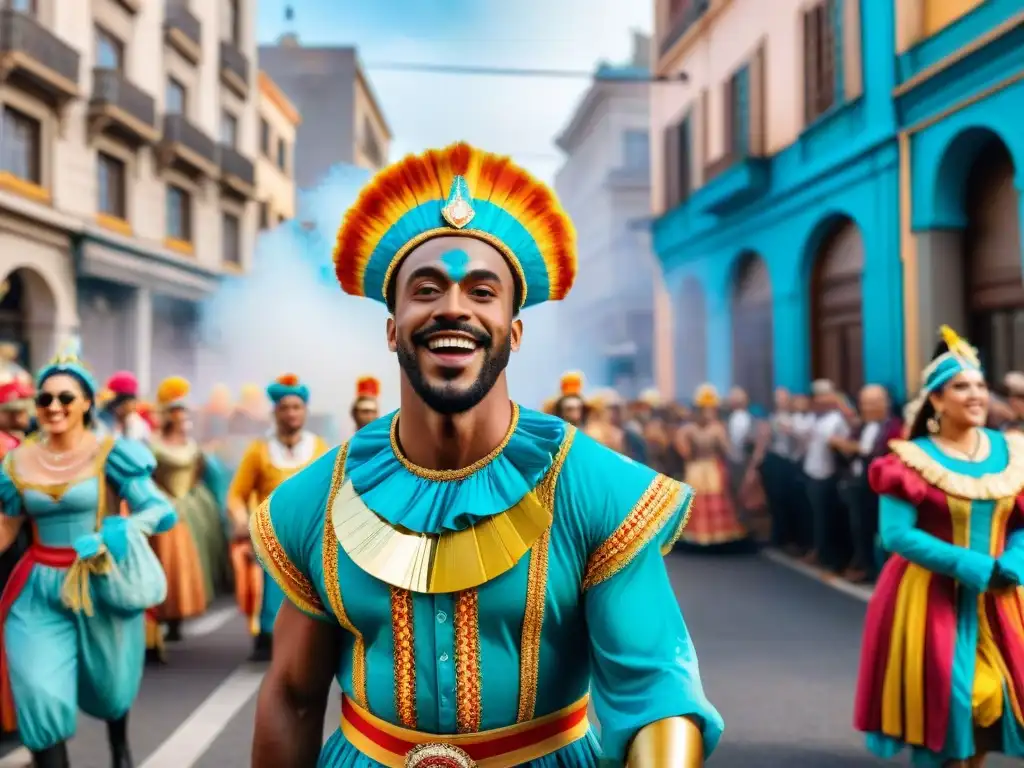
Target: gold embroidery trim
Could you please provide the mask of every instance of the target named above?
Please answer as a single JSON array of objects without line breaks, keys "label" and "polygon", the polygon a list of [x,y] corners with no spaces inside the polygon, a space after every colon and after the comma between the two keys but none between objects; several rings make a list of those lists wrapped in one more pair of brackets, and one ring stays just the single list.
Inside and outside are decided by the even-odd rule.
[{"label": "gold embroidery trim", "polygon": [[404,727],[414,730],[417,726],[416,683],[412,593],[392,586],[391,591],[391,613],[394,648],[393,652],[394,662],[395,707],[400,724]]},{"label": "gold embroidery trim", "polygon": [[678,510],[683,487],[679,482],[660,474],[655,477],[631,511],[619,526],[589,558],[583,580],[583,590],[589,589],[612,577],[632,561],[657,534]]},{"label": "gold embroidery trim", "polygon": [[270,506],[271,498],[267,498],[250,518],[250,535],[256,556],[276,583],[280,586],[290,600],[303,611],[320,617],[327,616],[317,593],[309,579],[293,564],[276,536],[270,514]]},{"label": "gold embroidery trim", "polygon": [[421,467],[408,460],[402,452],[397,438],[400,412],[396,412],[392,420],[390,430],[390,441],[393,454],[406,470],[421,478],[436,482],[451,482],[465,479],[486,466],[499,456],[508,445],[518,425],[520,413],[519,406],[512,402],[512,418],[507,432],[497,447],[484,457],[464,468],[452,470],[434,470]]},{"label": "gold embroidery trim", "polygon": [[663,556],[667,556],[672,550],[681,537],[689,521],[692,510],[692,506],[696,493],[691,487],[684,485],[684,491],[686,497],[683,503],[683,509],[680,523],[671,537],[662,548],[661,552]]},{"label": "gold embroidery trim", "polygon": [[482,715],[479,630],[479,595],[475,588],[457,594],[454,607],[455,637],[456,697],[456,720],[458,733],[475,733],[481,730]]},{"label": "gold embroidery trim", "polygon": [[[548,574],[550,527],[537,541],[531,549],[520,649],[520,684],[517,722],[526,722],[534,718],[538,686],[539,662],[543,622],[546,604],[546,589]],[[553,514],[557,481],[576,433],[575,428],[570,426],[552,465],[537,489],[538,500]]]},{"label": "gold embroidery trim", "polygon": [[902,463],[914,470],[929,484],[949,495],[972,500],[992,500],[1017,496],[1024,488],[1024,435],[1008,432],[1005,436],[1008,454],[1008,464],[1002,471],[977,477],[972,477],[954,472],[941,464],[923,449],[911,441],[899,440],[890,441],[889,446]]},{"label": "gold embroidery trim", "polygon": [[348,616],[342,599],[338,574],[338,546],[330,521],[331,500],[340,488],[344,480],[345,465],[349,445],[347,441],[339,448],[333,472],[324,525],[322,552],[324,579],[327,598],[335,618],[339,625],[353,636],[353,645],[351,665],[352,673],[352,698],[361,706],[367,709],[366,647],[364,637]]}]

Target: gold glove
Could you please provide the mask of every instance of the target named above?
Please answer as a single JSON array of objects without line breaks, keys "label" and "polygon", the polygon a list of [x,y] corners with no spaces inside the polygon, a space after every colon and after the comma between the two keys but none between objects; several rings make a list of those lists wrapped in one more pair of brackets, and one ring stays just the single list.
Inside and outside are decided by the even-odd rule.
[{"label": "gold glove", "polygon": [[704,768],[704,750],[703,739],[700,729],[691,719],[683,717],[673,717],[657,721],[640,729],[631,743],[627,757],[626,768]]}]

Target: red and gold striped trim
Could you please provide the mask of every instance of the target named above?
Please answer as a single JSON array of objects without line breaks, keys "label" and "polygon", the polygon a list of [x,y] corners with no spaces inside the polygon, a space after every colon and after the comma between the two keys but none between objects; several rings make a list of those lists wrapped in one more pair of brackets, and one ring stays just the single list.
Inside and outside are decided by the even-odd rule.
[{"label": "red and gold striped trim", "polygon": [[396,712],[401,723],[408,728],[415,728],[417,724],[416,689],[416,672],[413,618],[413,602],[411,592],[391,586],[391,612],[394,648],[394,668],[395,702]]},{"label": "red and gold striped trim", "polygon": [[456,682],[457,728],[459,733],[474,733],[480,730],[482,719],[479,625],[479,597],[476,588],[458,593],[455,599],[454,615],[455,629]]},{"label": "red and gold striped trim", "polygon": [[419,746],[430,744],[445,744],[457,747],[466,753],[479,768],[500,768],[528,763],[550,754],[584,737],[589,729],[588,714],[589,694],[569,706],[540,718],[506,727],[471,734],[439,735],[419,732],[394,725],[375,716],[357,705],[347,695],[342,698],[341,729],[347,741],[367,757],[388,768],[405,768],[407,755]]},{"label": "red and gold striped trim", "polygon": [[683,486],[677,481],[660,474],[652,481],[631,511],[619,526],[594,552],[588,560],[583,581],[583,590],[588,589],[612,577],[633,560],[667,523],[678,508],[682,500]]}]

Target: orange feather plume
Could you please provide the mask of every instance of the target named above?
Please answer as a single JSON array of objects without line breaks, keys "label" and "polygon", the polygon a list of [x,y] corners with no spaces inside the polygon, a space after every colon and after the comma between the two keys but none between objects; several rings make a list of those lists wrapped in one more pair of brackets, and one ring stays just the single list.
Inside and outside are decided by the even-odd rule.
[{"label": "orange feather plume", "polygon": [[279,376],[275,381],[282,386],[293,387],[298,385],[300,381],[299,377],[296,374],[289,373]]},{"label": "orange feather plume", "polygon": [[162,381],[157,389],[156,397],[159,403],[163,405],[179,400],[187,396],[191,390],[191,386],[187,379],[179,376],[172,376]]},{"label": "orange feather plume", "polygon": [[357,379],[356,386],[356,398],[379,398],[381,389],[380,380],[372,376],[363,376]]},{"label": "orange feather plume", "polygon": [[560,382],[560,390],[563,397],[574,396],[581,396],[583,388],[583,377],[582,373],[576,372],[569,372],[562,376]]}]

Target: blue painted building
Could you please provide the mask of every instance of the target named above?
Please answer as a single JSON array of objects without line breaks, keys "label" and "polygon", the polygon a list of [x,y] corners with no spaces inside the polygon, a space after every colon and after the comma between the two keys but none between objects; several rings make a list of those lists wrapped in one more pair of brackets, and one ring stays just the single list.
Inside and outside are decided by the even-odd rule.
[{"label": "blue painted building", "polygon": [[[756,401],[768,401],[773,385],[805,392],[812,378],[830,378],[852,393],[864,383],[883,383],[902,396],[930,351],[938,323],[946,321],[993,340],[1024,356],[1024,289],[1021,278],[1020,197],[1024,170],[1024,29],[1020,0],[885,3],[872,0],[824,0],[817,5],[783,0],[751,30],[749,3],[698,4],[709,19],[691,13],[691,31],[668,25],[676,39],[661,38],[660,74],[686,70],[692,83],[681,103],[653,104],[653,129],[663,126],[664,140],[654,159],[664,198],[654,226],[654,243],[672,303],[672,361],[662,359],[661,383],[685,400],[701,381],[745,387]],[[733,40],[750,33],[758,46],[717,74],[701,62],[701,37],[718,59],[723,31]],[[1019,343],[1005,340],[1007,326],[1020,326]],[[987,277],[994,268],[1000,279],[996,297]],[[797,95],[779,90],[799,83]],[[1024,359],[1000,363],[1024,368]]]}]

